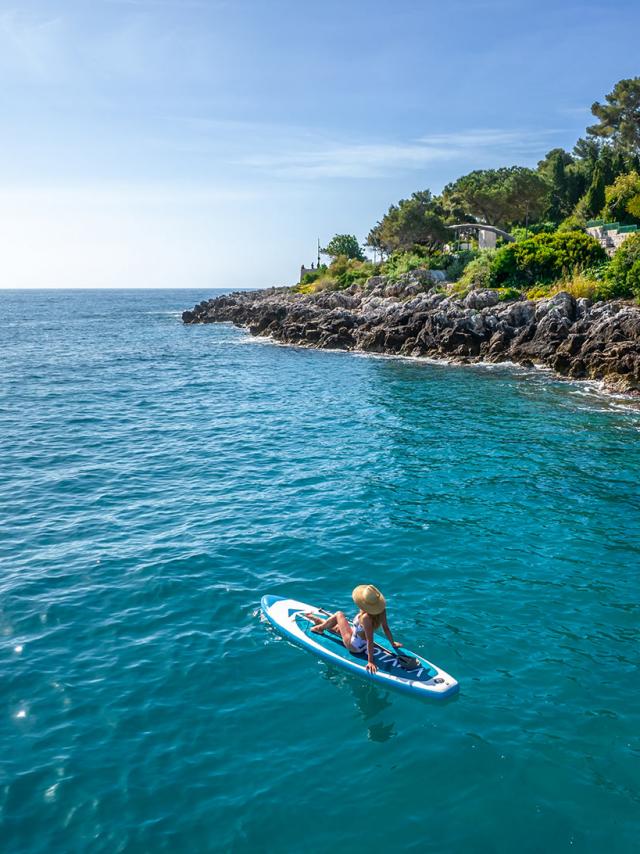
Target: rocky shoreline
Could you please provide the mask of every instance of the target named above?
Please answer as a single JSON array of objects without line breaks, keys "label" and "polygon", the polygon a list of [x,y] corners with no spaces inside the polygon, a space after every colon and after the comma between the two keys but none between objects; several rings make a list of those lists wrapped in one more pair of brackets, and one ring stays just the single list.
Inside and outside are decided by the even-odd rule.
[{"label": "rocky shoreline", "polygon": [[184,324],[230,322],[249,329],[252,335],[267,336],[284,343],[330,349],[354,350],[382,354],[448,359],[466,363],[510,361],[524,365],[545,365],[567,378],[601,380],[609,391],[640,395],[640,307],[623,301],[593,302],[562,292],[548,299],[501,302],[496,290],[474,290],[462,299],[443,292],[426,271],[415,271],[394,282],[380,276],[342,291],[299,294],[287,288],[239,292],[204,301],[182,315]]}]

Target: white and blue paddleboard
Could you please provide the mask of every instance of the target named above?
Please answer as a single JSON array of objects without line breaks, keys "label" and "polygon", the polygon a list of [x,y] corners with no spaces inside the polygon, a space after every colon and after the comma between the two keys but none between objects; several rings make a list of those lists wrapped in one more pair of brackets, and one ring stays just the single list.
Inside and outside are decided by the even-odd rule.
[{"label": "white and blue paddleboard", "polygon": [[385,688],[392,688],[416,695],[441,699],[455,694],[459,689],[458,682],[451,676],[421,656],[403,648],[397,651],[390,647],[376,646],[374,658],[378,671],[373,675],[366,670],[367,653],[354,654],[344,646],[339,635],[329,632],[320,634],[311,631],[314,623],[303,615],[307,612],[325,619],[327,615],[314,606],[294,600],[267,594],[261,601],[261,607],[265,616],[274,627],[287,638],[328,662],[376,683]]}]

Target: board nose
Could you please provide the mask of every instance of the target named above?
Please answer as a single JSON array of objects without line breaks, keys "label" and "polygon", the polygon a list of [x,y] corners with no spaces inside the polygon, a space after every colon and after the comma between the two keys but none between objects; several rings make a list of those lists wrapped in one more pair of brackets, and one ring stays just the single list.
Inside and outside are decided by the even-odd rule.
[{"label": "board nose", "polygon": [[262,610],[267,610],[273,606],[277,601],[281,601],[284,597],[278,596],[271,594],[265,594],[261,599],[261,606]]}]

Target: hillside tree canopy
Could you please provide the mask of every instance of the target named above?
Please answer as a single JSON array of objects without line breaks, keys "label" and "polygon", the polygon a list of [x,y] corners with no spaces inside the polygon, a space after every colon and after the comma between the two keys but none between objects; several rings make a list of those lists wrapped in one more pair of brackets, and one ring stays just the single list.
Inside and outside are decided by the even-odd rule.
[{"label": "hillside tree canopy", "polygon": [[432,250],[443,245],[451,236],[446,227],[443,217],[443,209],[437,198],[432,195],[429,190],[414,192],[409,199],[403,199],[396,205],[392,205],[384,216],[369,233],[366,244],[386,254],[396,251],[411,251],[417,247]]},{"label": "hillside tree canopy", "polygon": [[523,224],[527,218],[534,219],[540,216],[548,205],[549,185],[542,176],[535,171],[525,167],[512,166],[496,169],[476,170],[447,185],[444,190],[444,197],[455,202],[464,208],[471,217],[495,226],[504,228],[512,224]]},{"label": "hillside tree canopy", "polygon": [[333,259],[339,256],[343,256],[349,259],[353,259],[363,261],[364,257],[362,250],[355,235],[347,234],[336,234],[329,242],[327,246],[321,250],[322,254],[326,255]]}]

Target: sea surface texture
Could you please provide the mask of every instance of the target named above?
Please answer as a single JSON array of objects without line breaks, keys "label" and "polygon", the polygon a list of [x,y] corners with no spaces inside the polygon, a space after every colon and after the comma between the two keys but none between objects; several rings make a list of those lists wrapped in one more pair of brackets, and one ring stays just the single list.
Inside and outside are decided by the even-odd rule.
[{"label": "sea surface texture", "polygon": [[[637,852],[640,808],[640,412],[632,405],[533,370],[450,366],[276,346],[228,325],[182,326],[179,313],[213,292],[212,291],[0,292],[0,847],[3,852],[454,852]],[[259,614],[260,596],[269,592],[352,613],[351,588],[372,581],[386,593],[393,634],[459,679],[459,697],[441,704],[386,692],[330,667],[281,639]]]}]

